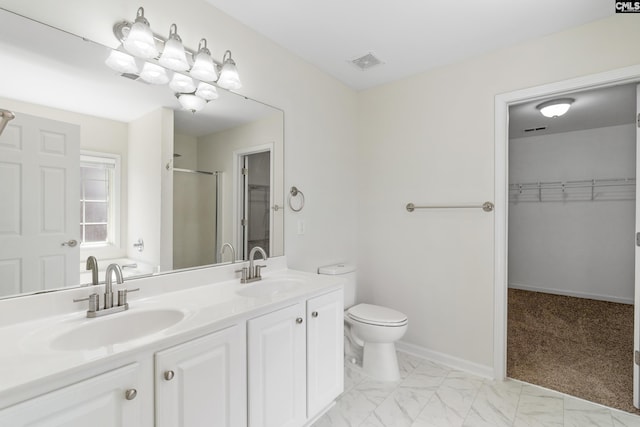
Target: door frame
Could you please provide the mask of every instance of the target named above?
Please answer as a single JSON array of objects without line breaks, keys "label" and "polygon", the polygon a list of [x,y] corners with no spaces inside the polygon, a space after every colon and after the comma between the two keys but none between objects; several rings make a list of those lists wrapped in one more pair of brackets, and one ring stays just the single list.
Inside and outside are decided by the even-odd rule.
[{"label": "door frame", "polygon": [[274,204],[274,196],[273,192],[274,184],[274,154],[275,144],[272,142],[265,144],[238,149],[233,152],[233,219],[232,223],[233,231],[233,240],[238,256],[240,252],[242,234],[239,216],[243,207],[243,201],[240,197],[241,165],[241,160],[247,155],[255,154],[265,152],[270,152],[270,196],[269,207],[270,211],[269,222],[270,227],[269,244],[268,252],[272,255],[273,237],[273,226],[274,220],[272,212],[272,208]]},{"label": "door frame", "polygon": [[[493,375],[496,380],[504,380],[506,376],[507,328],[508,246],[508,187],[509,153],[508,112],[509,106],[577,91],[612,86],[629,83],[640,82],[640,64],[622,68],[510,92],[496,95],[494,110],[495,129],[494,157],[495,166],[494,190],[495,204],[494,219],[494,320]],[[634,329],[634,349],[638,349],[638,331]],[[634,380],[634,402],[640,393]],[[634,301],[638,307],[640,295],[635,291]],[[638,323],[638,319],[634,319],[634,326]]]}]

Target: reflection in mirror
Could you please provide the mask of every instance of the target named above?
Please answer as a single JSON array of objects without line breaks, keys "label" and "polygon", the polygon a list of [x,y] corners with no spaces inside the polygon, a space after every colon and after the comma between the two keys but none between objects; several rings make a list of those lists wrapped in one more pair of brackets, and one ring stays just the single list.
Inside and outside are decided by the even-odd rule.
[{"label": "reflection in mirror", "polygon": [[[126,278],[233,261],[231,245],[240,261],[254,245],[261,245],[270,256],[283,255],[283,214],[282,207],[283,189],[283,111],[219,88],[219,97],[196,114],[182,110],[177,98],[167,87],[145,84],[133,75],[121,76],[103,64],[111,49],[0,9],[0,61],[3,65],[3,78],[0,82],[0,108],[12,111],[17,117],[9,122],[0,137],[0,298],[90,283],[92,272],[86,269],[88,256],[96,256],[102,282],[107,264],[120,263]],[[248,174],[243,175],[241,162],[247,161]]]}]

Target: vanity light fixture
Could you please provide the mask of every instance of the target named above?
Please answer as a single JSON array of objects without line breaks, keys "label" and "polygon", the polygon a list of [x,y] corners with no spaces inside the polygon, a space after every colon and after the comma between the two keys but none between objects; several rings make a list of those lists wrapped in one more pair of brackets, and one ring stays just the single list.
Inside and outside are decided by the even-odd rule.
[{"label": "vanity light fixture", "polygon": [[152,84],[156,84],[160,85],[167,84],[170,80],[166,69],[158,65],[146,61],[140,74],[140,78],[145,81]]},{"label": "vanity light fixture", "polygon": [[551,118],[559,117],[563,115],[570,109],[571,105],[575,100],[572,98],[562,98],[544,102],[536,106],[540,113],[546,117]]},{"label": "vanity light fixture", "polygon": [[210,50],[207,47],[207,42],[204,38],[200,40],[198,51],[195,57],[194,64],[190,72],[193,77],[202,81],[217,81],[218,75]]},{"label": "vanity light fixture", "polygon": [[[171,24],[168,38],[164,38],[152,32],[149,23],[144,16],[144,9],[139,7],[134,23],[123,21],[115,24],[113,30],[115,36],[122,44],[120,48],[111,52],[105,63],[112,69],[133,79],[137,76],[148,83],[157,84],[169,84],[183,107],[194,112],[203,108],[207,102],[219,96],[213,83],[225,89],[236,90],[242,87],[235,61],[231,58],[231,50],[226,50],[221,63],[214,60],[208,47],[206,39],[201,39],[196,52],[185,47],[178,33],[176,24]],[[146,62],[142,66],[137,58],[144,58]],[[193,99],[198,97],[203,103]]]},{"label": "vanity light fixture", "polygon": [[220,77],[217,82],[219,86],[226,89],[235,90],[239,89],[242,85],[240,80],[235,61],[231,58],[231,51],[227,50],[223,57],[223,63],[222,68],[220,73]]},{"label": "vanity light fixture", "polygon": [[155,43],[155,40],[148,21],[144,16],[144,11],[143,7],[140,7],[137,12],[136,18],[134,22],[129,28],[127,36],[122,40],[124,48],[129,52],[134,55],[142,58],[149,59],[157,57],[159,53]]},{"label": "vanity light fixture", "polygon": [[165,43],[163,51],[159,59],[160,65],[175,71],[185,71],[189,69],[189,64],[187,61],[185,50],[181,39],[177,33],[177,25],[173,23],[170,27],[170,32],[168,40]]}]

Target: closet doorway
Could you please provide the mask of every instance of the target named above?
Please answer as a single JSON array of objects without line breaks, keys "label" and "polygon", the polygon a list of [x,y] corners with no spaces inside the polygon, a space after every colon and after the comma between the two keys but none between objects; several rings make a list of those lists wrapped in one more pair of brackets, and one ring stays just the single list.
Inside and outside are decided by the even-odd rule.
[{"label": "closet doorway", "polygon": [[[508,183],[508,267],[506,365],[506,376],[628,411],[635,411],[633,403],[634,294],[635,290],[636,168],[636,83],[584,90],[532,100],[509,106]],[[547,118],[540,113],[541,104],[562,98],[570,104],[569,111],[562,116]]]}]

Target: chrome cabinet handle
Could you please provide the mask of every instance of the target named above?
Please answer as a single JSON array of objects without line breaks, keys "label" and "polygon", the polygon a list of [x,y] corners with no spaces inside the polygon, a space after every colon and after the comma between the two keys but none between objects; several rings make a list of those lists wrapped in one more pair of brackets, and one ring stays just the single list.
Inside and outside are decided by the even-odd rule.
[{"label": "chrome cabinet handle", "polygon": [[174,378],[175,374],[174,371],[170,370],[164,372],[164,378],[166,381],[170,381]]},{"label": "chrome cabinet handle", "polygon": [[135,389],[127,389],[125,393],[125,398],[128,400],[132,400],[136,398],[137,394],[137,390]]},{"label": "chrome cabinet handle", "polygon": [[77,246],[78,243],[77,240],[73,239],[62,243],[61,246],[66,246],[73,247]]},{"label": "chrome cabinet handle", "polygon": [[302,317],[298,317],[296,320],[297,325],[298,324],[301,324],[303,322],[303,318]]},{"label": "chrome cabinet handle", "polygon": [[313,311],[312,313],[312,317],[316,318],[318,317],[318,313],[317,311]]}]

